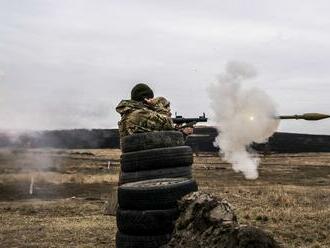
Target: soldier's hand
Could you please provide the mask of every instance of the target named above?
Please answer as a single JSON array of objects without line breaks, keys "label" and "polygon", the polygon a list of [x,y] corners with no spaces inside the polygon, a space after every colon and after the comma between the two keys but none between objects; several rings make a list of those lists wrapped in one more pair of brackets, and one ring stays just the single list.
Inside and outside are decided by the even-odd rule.
[{"label": "soldier's hand", "polygon": [[193,128],[189,127],[184,127],[186,128],[181,129],[182,132],[187,135],[193,134]]},{"label": "soldier's hand", "polygon": [[152,105],[152,106],[156,104],[156,99],[154,98],[148,98],[150,99],[145,98],[144,100],[147,104]]}]

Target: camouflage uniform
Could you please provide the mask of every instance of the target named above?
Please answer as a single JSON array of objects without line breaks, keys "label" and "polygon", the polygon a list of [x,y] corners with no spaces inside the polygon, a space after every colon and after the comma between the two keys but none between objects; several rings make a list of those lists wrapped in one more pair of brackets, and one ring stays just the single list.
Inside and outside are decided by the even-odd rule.
[{"label": "camouflage uniform", "polygon": [[155,99],[155,103],[151,105],[145,103],[132,100],[122,100],[115,109],[121,115],[121,119],[118,123],[120,135],[122,137],[136,133],[156,131],[167,130],[175,130],[174,125],[170,117],[171,115],[169,106],[169,102],[163,97],[159,97]]}]

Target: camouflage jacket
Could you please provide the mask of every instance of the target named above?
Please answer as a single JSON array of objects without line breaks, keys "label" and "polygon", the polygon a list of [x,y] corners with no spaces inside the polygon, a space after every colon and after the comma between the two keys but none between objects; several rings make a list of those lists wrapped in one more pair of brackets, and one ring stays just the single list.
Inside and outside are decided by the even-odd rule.
[{"label": "camouflage jacket", "polygon": [[122,137],[136,133],[156,131],[167,130],[175,130],[174,125],[170,116],[169,103],[164,97],[156,98],[156,102],[153,106],[132,100],[122,100],[115,109],[121,115],[121,119],[118,123],[120,135]]}]

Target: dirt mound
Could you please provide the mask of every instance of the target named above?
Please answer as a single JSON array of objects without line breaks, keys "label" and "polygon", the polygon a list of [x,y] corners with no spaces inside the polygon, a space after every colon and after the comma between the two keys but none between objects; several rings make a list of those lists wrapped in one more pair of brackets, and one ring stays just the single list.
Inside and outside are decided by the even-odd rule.
[{"label": "dirt mound", "polygon": [[179,247],[206,248],[271,248],[280,247],[276,241],[267,233],[257,228],[239,225],[237,218],[231,205],[226,200],[218,199],[212,195],[201,192],[194,192],[184,197],[179,203],[180,216],[176,223],[176,225],[173,237],[169,243],[162,248]]}]

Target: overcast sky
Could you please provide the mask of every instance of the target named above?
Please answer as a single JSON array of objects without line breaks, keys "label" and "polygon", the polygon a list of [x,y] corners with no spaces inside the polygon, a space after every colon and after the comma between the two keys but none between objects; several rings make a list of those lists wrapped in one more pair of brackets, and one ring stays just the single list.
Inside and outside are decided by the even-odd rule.
[{"label": "overcast sky", "polygon": [[[258,69],[258,78],[245,83],[247,87],[256,86],[263,89],[274,99],[281,114],[312,112],[330,113],[330,17],[330,1],[291,0],[227,1],[157,0],[116,1],[106,0],[0,0],[0,129],[112,128],[116,127],[119,116],[115,111],[115,107],[121,99],[129,98],[130,90],[136,82],[149,82],[156,95],[163,95],[171,101],[173,111],[189,117],[205,113],[212,117],[207,91],[209,84],[217,80],[217,75],[224,71],[225,64],[232,60],[242,61],[253,65]],[[293,121],[281,122],[280,131],[330,134],[330,119],[317,122]]]}]

